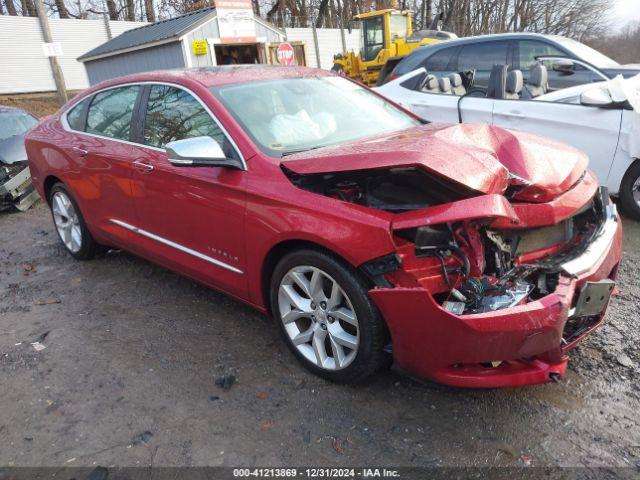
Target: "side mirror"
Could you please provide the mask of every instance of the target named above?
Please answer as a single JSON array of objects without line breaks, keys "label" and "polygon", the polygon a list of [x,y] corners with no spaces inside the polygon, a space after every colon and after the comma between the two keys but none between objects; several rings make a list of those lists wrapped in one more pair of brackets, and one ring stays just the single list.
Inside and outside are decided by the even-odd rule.
[{"label": "side mirror", "polygon": [[553,71],[558,72],[565,75],[572,75],[575,71],[575,63],[568,59],[564,59],[560,60],[555,60],[552,66]]},{"label": "side mirror", "polygon": [[242,167],[238,160],[226,157],[219,143],[214,139],[208,136],[201,136],[169,142],[165,147],[169,161],[172,165],[184,167],[193,166],[215,166],[241,169]]},{"label": "side mirror", "polygon": [[614,103],[609,93],[605,90],[601,88],[592,88],[585,91],[580,95],[580,101],[581,105],[587,106],[600,107],[608,107],[613,105]]}]

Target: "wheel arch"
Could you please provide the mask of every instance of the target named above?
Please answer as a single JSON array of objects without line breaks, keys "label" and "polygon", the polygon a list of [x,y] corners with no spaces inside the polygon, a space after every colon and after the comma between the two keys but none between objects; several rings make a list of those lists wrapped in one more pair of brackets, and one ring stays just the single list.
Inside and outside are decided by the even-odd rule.
[{"label": "wheel arch", "polygon": [[44,199],[47,204],[50,204],[50,196],[51,190],[56,183],[65,183],[60,179],[53,175],[48,175],[45,179],[43,183],[44,193],[45,197]]},{"label": "wheel arch", "polygon": [[[279,261],[287,254],[297,250],[308,249],[319,251],[332,256],[355,271],[359,273],[357,266],[335,251],[320,243],[309,240],[301,239],[288,239],[279,242],[272,246],[265,256],[262,264],[260,281],[261,291],[261,298],[264,303],[266,311],[270,314],[271,310],[270,289],[271,278],[274,270]],[[359,275],[371,288],[370,282],[364,275]]]}]

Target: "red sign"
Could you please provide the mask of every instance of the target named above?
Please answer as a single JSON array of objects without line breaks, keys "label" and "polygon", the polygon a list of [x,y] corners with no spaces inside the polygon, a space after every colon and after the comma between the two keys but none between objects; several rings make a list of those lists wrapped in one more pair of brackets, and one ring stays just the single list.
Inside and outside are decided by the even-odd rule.
[{"label": "red sign", "polygon": [[294,50],[290,43],[281,43],[277,48],[276,53],[277,59],[280,64],[285,65],[297,65]]}]

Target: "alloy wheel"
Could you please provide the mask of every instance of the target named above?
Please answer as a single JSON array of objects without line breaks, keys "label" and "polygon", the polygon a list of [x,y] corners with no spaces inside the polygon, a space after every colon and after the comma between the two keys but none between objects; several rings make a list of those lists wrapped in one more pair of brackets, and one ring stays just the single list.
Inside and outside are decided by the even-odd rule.
[{"label": "alloy wheel", "polygon": [[298,351],[310,362],[321,368],[329,370],[340,370],[352,363],[356,356],[359,344],[359,329],[357,316],[350,300],[340,285],[330,276],[319,268],[305,265],[292,268],[281,280],[278,293],[278,302],[280,317],[288,336]]},{"label": "alloy wheel", "polygon": [[60,191],[56,191],[52,197],[52,209],[55,225],[59,235],[67,249],[73,253],[77,253],[81,249],[82,243],[82,235],[81,226],[73,204],[67,195]]}]

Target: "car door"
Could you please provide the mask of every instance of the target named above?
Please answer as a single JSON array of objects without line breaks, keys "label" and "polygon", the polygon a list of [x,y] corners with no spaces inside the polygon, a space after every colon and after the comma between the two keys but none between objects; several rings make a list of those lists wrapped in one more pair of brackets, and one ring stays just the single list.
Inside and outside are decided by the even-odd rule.
[{"label": "car door", "polygon": [[[424,92],[418,89],[418,83],[413,78],[425,73],[423,68],[405,75],[374,90],[428,121],[437,122],[458,123],[458,103],[460,102],[462,118],[464,122],[472,122],[491,123],[492,117],[493,99],[469,96],[461,99],[459,96],[446,94]],[[412,88],[407,88],[408,84]]]},{"label": "car door", "polygon": [[162,84],[152,84],[145,87],[144,98],[138,113],[141,120],[138,133],[139,151],[134,163],[136,169],[133,175],[132,192],[138,223],[129,227],[138,233],[136,242],[146,255],[204,282],[235,295],[244,296],[246,289],[245,241],[244,237],[245,217],[245,171],[221,167],[174,166],[169,161],[163,146],[172,141],[199,136],[210,136],[219,142],[227,156],[240,156],[235,146],[213,116],[211,111],[192,93],[182,87]]},{"label": "car door", "polygon": [[537,134],[567,143],[587,153],[590,159],[589,167],[596,175],[601,183],[605,184],[612,164],[618,142],[621,120],[621,110],[600,108],[575,104],[534,100],[495,100],[493,112],[493,123],[498,126]]},{"label": "car door", "polygon": [[60,142],[73,167],[65,181],[78,200],[83,213],[89,224],[101,230],[116,241],[128,241],[129,233],[116,227],[110,219],[117,218],[127,222],[135,222],[131,193],[132,163],[137,151],[136,146],[131,142],[132,120],[141,89],[140,85],[128,85],[106,89],[95,94],[67,113],[66,120],[71,136],[69,142]]}]

